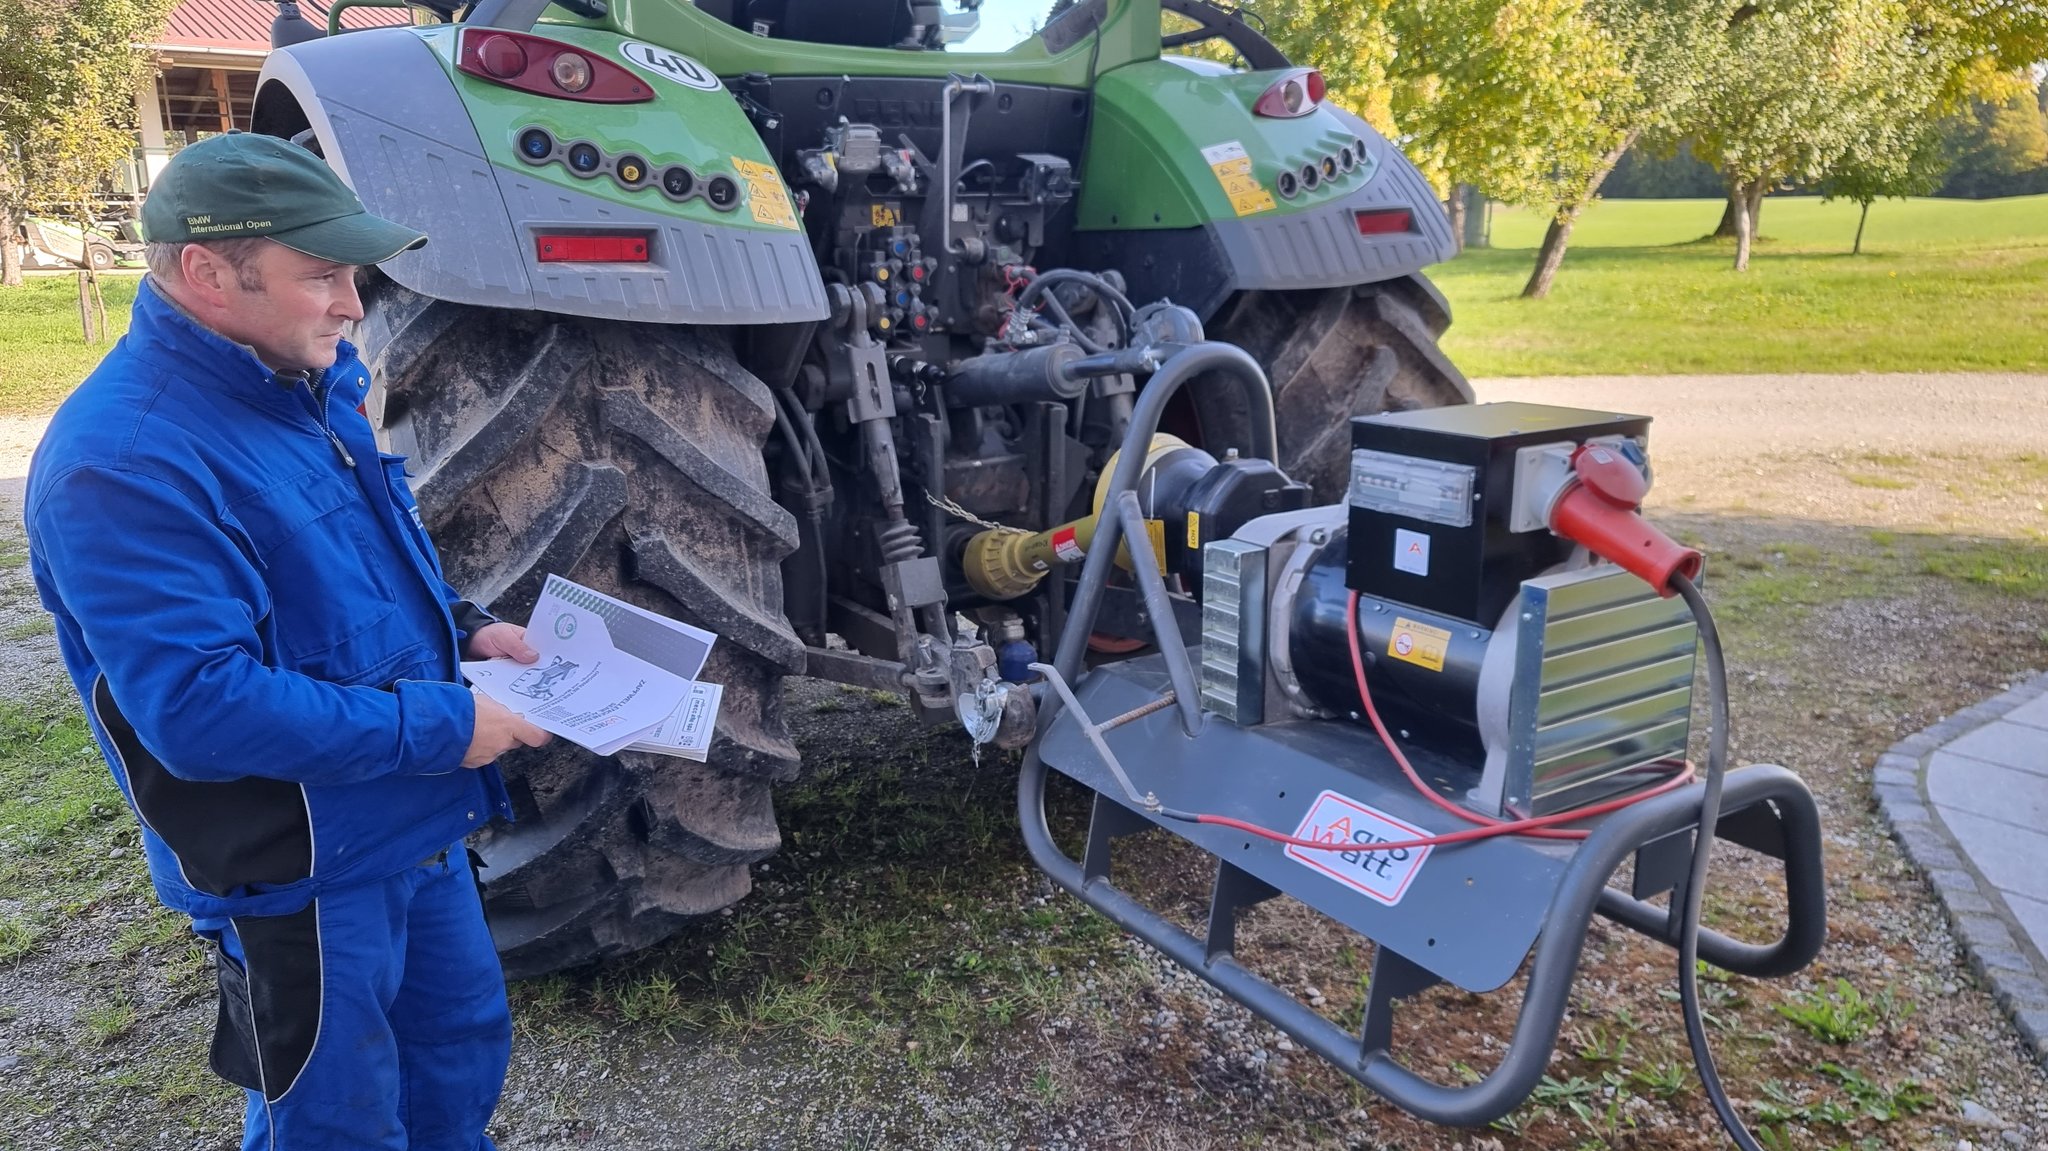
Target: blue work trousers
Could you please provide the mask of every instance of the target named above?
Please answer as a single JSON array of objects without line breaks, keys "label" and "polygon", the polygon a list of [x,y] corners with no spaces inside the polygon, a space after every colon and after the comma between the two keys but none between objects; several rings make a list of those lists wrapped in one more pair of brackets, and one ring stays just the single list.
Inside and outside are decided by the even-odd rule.
[{"label": "blue work trousers", "polygon": [[327,892],[299,914],[195,922],[195,929],[217,943],[221,1003],[211,1059],[215,1071],[248,1091],[243,1151],[493,1151],[484,1129],[499,1097],[509,1063],[511,1024],[501,969],[484,920],[465,849],[461,844],[383,881]]}]

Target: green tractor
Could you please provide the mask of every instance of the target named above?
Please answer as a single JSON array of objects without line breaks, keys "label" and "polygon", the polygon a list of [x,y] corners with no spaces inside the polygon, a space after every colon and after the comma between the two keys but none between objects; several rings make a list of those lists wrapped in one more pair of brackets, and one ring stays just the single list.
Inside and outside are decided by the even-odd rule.
[{"label": "green tractor", "polygon": [[[597,757],[564,742],[507,763],[520,821],[482,836],[491,921],[508,973],[525,977],[644,947],[748,892],[749,866],[780,846],[771,790],[800,769],[783,713],[782,679],[800,674],[905,692],[919,715],[1013,747],[1030,736],[1032,699],[1013,685],[1062,632],[1074,561],[1086,553],[1102,487],[1149,376],[1172,351],[1210,341],[1240,346],[1271,381],[1272,424],[1256,391],[1197,379],[1170,406],[1146,468],[1146,498],[1200,461],[1205,488],[1151,519],[1153,557],[1177,572],[1174,611],[1198,631],[1197,572],[1181,562],[1252,516],[1342,497],[1351,457],[1350,416],[1469,402],[1470,386],[1436,347],[1450,313],[1419,269],[1450,257],[1454,239],[1428,185],[1387,139],[1324,97],[1319,73],[1287,59],[1232,10],[1199,0],[1063,1],[1037,34],[1001,54],[949,50],[972,15],[928,0],[414,0],[441,22],[303,39],[275,50],[262,71],[252,126],[317,150],[377,212],[431,233],[431,243],[371,273],[356,341],[378,382],[367,409],[391,453],[403,455],[454,584],[507,619],[522,619],[552,572],[720,634],[706,677],[725,685],[718,735],[707,764],[637,755]],[[1115,579],[1091,634],[1098,653],[1130,652],[1151,636],[1144,597]],[[1277,427],[1277,458],[1254,460],[1262,427]],[[279,40],[311,31],[286,3]]]}]

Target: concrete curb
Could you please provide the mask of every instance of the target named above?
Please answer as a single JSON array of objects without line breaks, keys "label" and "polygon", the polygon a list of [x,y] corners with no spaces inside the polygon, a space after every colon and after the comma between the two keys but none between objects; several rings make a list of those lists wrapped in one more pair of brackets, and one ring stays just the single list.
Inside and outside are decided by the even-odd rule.
[{"label": "concrete curb", "polygon": [[1873,786],[1880,815],[1910,861],[1924,873],[1939,899],[1975,973],[2013,1021],[2027,1047],[2041,1063],[2048,1064],[2048,961],[2034,948],[1993,885],[1985,879],[1928,799],[1926,780],[1930,759],[1947,745],[2048,694],[2048,674],[2040,675],[1991,699],[1958,712],[1897,743],[1877,758]]}]

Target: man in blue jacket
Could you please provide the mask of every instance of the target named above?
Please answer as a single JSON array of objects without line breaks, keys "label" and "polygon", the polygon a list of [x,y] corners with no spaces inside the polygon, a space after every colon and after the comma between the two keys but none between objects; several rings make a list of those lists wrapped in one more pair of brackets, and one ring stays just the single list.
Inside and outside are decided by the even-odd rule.
[{"label": "man in blue jacket", "polygon": [[460,682],[460,657],[534,659],[519,627],[494,620],[447,585],[404,478],[403,458],[382,453],[360,412],[369,376],[340,331],[362,316],[354,272],[426,242],[424,236],[371,214],[318,156],[275,137],[230,133],[182,149],[156,181],[143,208],[151,274],[139,287],[129,333],[57,412],[33,460],[25,503],[34,578],[100,746],[137,815],[158,896],[217,944],[220,1004],[210,1063],[247,1092],[245,1149],[478,1151],[504,1079],[512,1031],[502,982],[462,839],[509,807],[495,757],[548,736]]}]

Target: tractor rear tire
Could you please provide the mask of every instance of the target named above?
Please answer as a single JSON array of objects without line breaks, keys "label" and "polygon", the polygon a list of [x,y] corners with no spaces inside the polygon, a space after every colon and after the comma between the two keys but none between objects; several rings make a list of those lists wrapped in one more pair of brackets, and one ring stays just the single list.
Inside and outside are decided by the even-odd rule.
[{"label": "tractor rear tire", "polygon": [[647,947],[689,920],[732,904],[751,889],[749,865],[780,847],[770,786],[795,778],[799,759],[783,718],[781,679],[804,668],[804,647],[784,619],[780,560],[797,546],[797,523],[772,498],[761,448],[775,421],[769,388],[738,364],[723,330],[633,324],[474,307],[421,297],[378,275],[366,290],[358,340],[376,381],[369,411],[388,450],[407,454],[421,511],[454,588],[504,620],[523,622],[550,572],[720,635],[702,677],[725,688],[708,764],[636,753],[601,758],[565,740],[503,759],[517,821],[479,833],[487,916],[508,977],[528,977]]},{"label": "tractor rear tire", "polygon": [[[1296,480],[1309,484],[1317,503],[1341,502],[1349,482],[1350,417],[1473,402],[1470,384],[1436,344],[1449,322],[1448,310],[1424,288],[1397,282],[1336,289],[1240,293],[1207,323],[1208,337],[1242,346],[1265,369],[1273,389],[1281,469]],[[1250,424],[1241,393],[1227,381],[1191,380],[1191,402],[1205,447],[1218,454],[1225,448],[1247,449]]]}]

